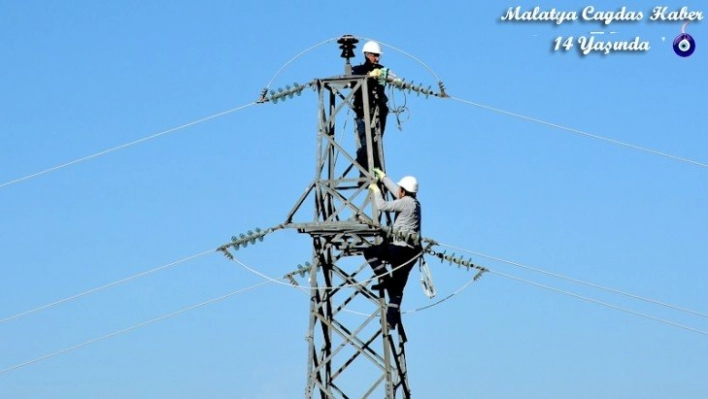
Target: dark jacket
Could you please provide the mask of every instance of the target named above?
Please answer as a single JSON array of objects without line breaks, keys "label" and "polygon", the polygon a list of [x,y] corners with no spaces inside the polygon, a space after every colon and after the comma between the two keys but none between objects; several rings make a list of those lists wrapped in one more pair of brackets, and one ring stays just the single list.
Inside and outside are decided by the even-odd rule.
[{"label": "dark jacket", "polygon": [[[367,82],[369,93],[369,104],[370,112],[372,112],[377,105],[379,108],[379,115],[383,120],[388,113],[387,98],[385,94],[385,87],[377,82],[379,81],[374,78],[370,78]],[[375,69],[384,68],[383,65],[376,63],[371,63],[367,58],[364,63],[353,67],[352,70],[352,75],[366,75]],[[358,118],[364,118],[363,97],[361,91],[356,92],[354,98],[354,109]]]}]

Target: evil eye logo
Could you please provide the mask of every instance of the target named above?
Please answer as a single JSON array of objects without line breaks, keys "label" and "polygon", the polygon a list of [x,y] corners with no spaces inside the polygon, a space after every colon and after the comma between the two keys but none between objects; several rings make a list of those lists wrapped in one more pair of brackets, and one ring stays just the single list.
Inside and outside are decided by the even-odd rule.
[{"label": "evil eye logo", "polygon": [[676,37],[673,43],[673,48],[676,54],[682,57],[688,57],[692,55],[695,50],[695,42],[691,35],[686,33],[682,33]]}]

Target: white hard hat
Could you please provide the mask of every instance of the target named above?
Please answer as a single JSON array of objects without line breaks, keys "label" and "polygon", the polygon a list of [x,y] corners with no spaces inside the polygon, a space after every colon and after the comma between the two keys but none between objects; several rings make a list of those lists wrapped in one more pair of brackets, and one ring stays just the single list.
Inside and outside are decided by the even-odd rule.
[{"label": "white hard hat", "polygon": [[380,46],[378,42],[372,41],[367,41],[364,45],[362,49],[363,54],[364,53],[373,53],[381,55],[383,53]]},{"label": "white hard hat", "polygon": [[398,183],[399,186],[403,188],[407,191],[411,193],[417,193],[418,189],[418,182],[416,178],[412,176],[404,176]]}]

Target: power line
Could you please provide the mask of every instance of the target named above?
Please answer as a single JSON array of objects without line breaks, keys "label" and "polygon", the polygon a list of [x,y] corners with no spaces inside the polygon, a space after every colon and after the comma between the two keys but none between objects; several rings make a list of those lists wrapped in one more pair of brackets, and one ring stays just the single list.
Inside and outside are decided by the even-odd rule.
[{"label": "power line", "polygon": [[[272,283],[285,286],[292,287],[293,283],[288,283],[264,274],[246,264],[233,256],[228,259],[232,260],[240,265],[249,272],[258,276]],[[344,284],[337,286],[319,286],[315,289],[333,289],[351,287],[357,287],[367,285],[377,279],[377,276],[373,276],[372,278],[364,280],[360,282],[349,284]],[[406,266],[410,263],[415,262],[422,253],[422,251],[411,258],[411,259],[395,268],[390,271],[392,272]],[[304,288],[298,285],[297,287],[301,289],[303,292],[307,293]]]},{"label": "power line", "polygon": [[[245,263],[235,257],[229,259],[242,266],[246,270],[264,279],[268,282],[284,286],[297,288],[304,294],[309,295],[309,291],[313,288],[309,289],[298,284],[291,283],[287,283],[266,275],[260,272],[254,268],[245,264]],[[444,298],[432,304],[419,308],[402,312],[403,314],[418,312],[438,305],[450,299],[468,287],[472,283],[476,280],[472,279],[456,291]],[[379,277],[375,276],[373,277],[354,284],[343,284],[338,288],[365,286],[377,279]],[[366,313],[345,309],[342,311],[367,317],[371,315]],[[416,255],[413,259],[392,270],[396,270],[417,259],[418,255]],[[316,289],[332,289],[337,287],[320,286]]]},{"label": "power line", "polygon": [[101,151],[91,155],[80,158],[58,165],[46,169],[35,173],[0,184],[0,189],[18,183],[47,174],[66,167],[92,159],[132,146],[136,145],[155,138],[171,133],[223,116],[249,107],[256,104],[256,101],[248,104],[217,113],[188,123],[175,127],[166,130],[134,141]]},{"label": "power line", "polygon": [[673,155],[663,152],[613,139],[593,134],[577,129],[553,123],[539,119],[477,103],[455,97],[449,97],[453,100],[466,104],[495,112],[514,117],[533,122],[556,128],[591,138],[611,143],[617,145],[656,155],[706,168],[708,168],[708,164],[695,161],[682,157]]},{"label": "power line", "polygon": [[[217,113],[140,139],[61,164],[0,184],[0,189],[37,177],[92,159],[177,131],[201,123],[244,109],[257,104],[257,101],[248,104]],[[626,147],[698,166],[708,168],[707,164],[644,147],[589,133],[576,129],[534,118],[455,97],[448,97],[453,100],[480,108],[557,128],[595,139]],[[322,45],[330,42],[334,39],[328,39],[302,52],[283,66],[276,76],[289,64],[304,53]],[[438,77],[429,67],[416,58],[398,49],[394,48],[419,62],[435,76]],[[273,82],[274,77],[269,84]]]},{"label": "power line", "polygon": [[[309,290],[302,286],[284,282],[264,274],[252,267],[247,265],[242,261],[234,257],[230,259],[242,266],[246,270],[272,283],[284,286],[297,288],[305,294],[309,294]],[[437,306],[462,292],[478,279],[472,278],[460,288],[447,296],[429,305],[402,312],[403,314],[413,313],[428,309]],[[355,284],[343,284],[337,287],[320,286],[316,289],[328,289],[350,287],[355,287],[369,284],[378,278],[376,275],[371,278]],[[417,260],[419,255],[425,255],[422,253],[415,256],[414,258],[392,270],[393,271],[403,267],[409,263]],[[344,309],[344,311],[364,316],[369,316],[369,314]]]},{"label": "power line", "polygon": [[[448,98],[469,105],[521,119],[528,121],[571,132],[576,134],[617,145],[652,154],[701,167],[708,168],[708,164],[641,146],[593,134],[577,129],[546,121],[536,118],[508,111],[456,97],[447,95],[442,98]],[[430,73],[439,84],[442,81],[432,68],[418,58],[403,50],[387,44],[380,43],[404,55],[418,63]],[[282,67],[278,71],[268,84],[267,88],[272,84],[275,79],[288,65],[301,56],[310,51],[325,44],[332,42],[337,39],[328,39],[302,51],[289,61]],[[368,38],[362,36],[362,39],[369,40]]]},{"label": "power line", "polygon": [[[441,80],[437,74],[426,64],[423,61],[409,53],[403,50],[386,43],[378,42],[381,44],[403,54],[413,60],[417,62],[424,68],[434,77],[436,81],[440,82]],[[364,40],[368,40],[368,38],[363,38]]]},{"label": "power line", "polygon": [[549,290],[567,295],[593,303],[638,316],[670,325],[694,332],[696,332],[704,335],[708,335],[708,331],[702,330],[687,326],[664,319],[611,304],[594,299],[586,297],[570,292],[539,283],[490,270],[489,272],[495,274],[517,281],[532,285]]},{"label": "power line", "polygon": [[478,280],[474,277],[466,283],[455,291],[443,298],[429,305],[423,306],[419,308],[414,309],[403,312],[401,312],[405,314],[409,313],[413,313],[425,310],[439,305],[451,299],[469,287],[473,283]]},{"label": "power line", "polygon": [[279,76],[282,71],[286,69],[289,65],[302,56],[307,53],[325,44],[333,42],[337,40],[337,38],[331,38],[323,41],[303,50],[288,61],[278,70],[268,83],[265,88],[266,90],[270,88],[275,79]]},{"label": "power line", "polygon": [[585,281],[555,273],[546,271],[523,264],[484,254],[466,249],[438,243],[438,245],[452,249],[462,251],[489,259],[506,263],[521,268],[550,276],[571,282],[610,292],[664,307],[706,318],[708,318],[708,314],[693,310],[669,304],[656,300],[644,297],[616,289]]},{"label": "power line", "polygon": [[[687,163],[706,168],[708,168],[708,164],[641,146],[593,134],[577,129],[542,120],[534,117],[527,116],[478,103],[452,96],[446,96],[442,98],[448,98],[469,105],[510,116],[556,128],[598,140],[644,152]],[[380,42],[382,44],[404,55],[418,63],[430,73],[438,83],[443,82],[431,67],[418,58],[403,50],[393,46]],[[331,42],[336,39],[329,39],[303,51],[283,66],[268,84],[269,87],[275,78],[283,69],[297,58],[309,51],[324,44]],[[364,41],[370,39],[363,37]]]},{"label": "power line", "polygon": [[[702,330],[687,326],[658,317],[636,311],[577,294],[539,283],[513,276],[500,272],[494,271],[485,266],[486,270],[491,273],[514,280],[559,293],[567,295],[593,303],[624,312],[683,329],[699,333],[704,335],[708,335],[708,331]],[[414,313],[429,309],[449,300],[469,287],[477,279],[473,278],[454,292],[439,300],[429,305],[401,312],[405,314]],[[243,266],[246,270],[267,280],[263,283],[274,283],[286,286],[293,286],[263,274],[253,268],[248,266],[234,257],[233,260]],[[368,314],[354,311],[347,312],[364,316],[369,316]],[[308,291],[302,287],[297,286],[305,295]],[[439,244],[438,245],[453,249],[455,247]],[[342,287],[359,285],[357,284],[350,284],[348,285],[342,285]],[[328,287],[323,286],[319,289],[327,289]],[[465,249],[456,248],[460,251]],[[472,251],[465,251],[473,253]]]},{"label": "power line", "polygon": [[60,350],[22,363],[0,370],[0,375],[38,362],[46,360],[59,355],[79,349],[97,342],[105,340],[121,334],[126,333],[156,322],[164,320],[201,307],[224,300],[231,297],[254,289],[269,283],[268,280],[230,293],[225,295],[190,306],[182,309],[132,326],[79,344],[65,348]]},{"label": "power line", "polygon": [[210,253],[214,253],[213,249],[181,259],[159,267],[110,283],[58,300],[54,302],[25,311],[15,315],[0,319],[0,324],[25,316],[77,299],[87,295],[101,291],[111,287],[131,281],[166,269],[177,265],[184,262],[189,261]]},{"label": "power line", "polygon": [[[236,294],[259,287],[270,282],[287,285],[256,272],[260,276],[269,280],[215,299],[177,311],[119,331],[59,351],[0,371],[0,374],[64,353],[77,349],[82,347],[138,328],[227,298]],[[60,165],[8,182],[0,184],[0,188],[52,172],[59,169],[104,155],[151,139],[249,107],[256,104],[255,102],[237,108],[226,111],[138,140]],[[457,98],[451,98],[457,101],[496,112],[557,128],[600,140],[703,167],[708,167],[708,165],[646,148],[603,137],[533,118],[486,106]],[[605,306],[707,335],[707,332],[678,324],[659,318],[609,304],[541,284],[496,272],[491,272],[498,275],[558,292]],[[112,283],[85,292],[5,319],[0,319],[1,323],[57,305],[157,271],[205,254],[212,251],[208,251],[180,261]],[[685,311],[705,317],[702,313],[676,307],[612,289],[546,272],[540,271],[547,274],[625,295],[675,309]],[[434,304],[410,312],[414,312],[434,306],[449,299],[466,288],[471,282]],[[287,63],[276,75],[280,73],[293,59]]]},{"label": "power line", "polygon": [[[60,169],[114,152],[158,137],[244,109],[258,103],[252,101],[251,103],[214,114],[152,135],[80,158],[61,164],[0,184],[0,189],[12,185],[53,172]],[[447,97],[453,100],[469,105],[514,117],[560,129],[595,139],[626,147],[698,166],[708,168],[708,164],[673,155],[663,152],[582,131],[578,129],[572,128],[512,112],[455,97]],[[306,53],[316,48],[335,40],[333,37],[304,50],[283,65],[272,78],[267,87],[269,87],[275,79],[287,66]],[[438,75],[427,65],[419,59],[400,49],[388,45],[386,46],[402,53],[420,64],[426,69],[440,82]]]}]

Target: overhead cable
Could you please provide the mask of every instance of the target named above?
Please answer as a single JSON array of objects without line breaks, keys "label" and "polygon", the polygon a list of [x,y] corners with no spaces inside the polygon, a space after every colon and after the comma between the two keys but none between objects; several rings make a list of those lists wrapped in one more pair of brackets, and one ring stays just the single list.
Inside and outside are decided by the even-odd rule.
[{"label": "overhead cable", "polygon": [[[430,73],[434,78],[439,86],[440,92],[436,93],[428,88],[427,90],[421,85],[416,86],[411,83],[401,81],[398,88],[402,90],[406,89],[411,90],[428,95],[433,95],[442,98],[448,98],[469,105],[536,123],[563,130],[587,137],[663,157],[701,167],[708,168],[708,164],[696,161],[683,157],[674,155],[664,152],[590,133],[577,129],[546,121],[536,118],[508,111],[456,97],[447,95],[443,82],[431,67],[418,58],[405,51],[382,42],[378,42],[386,47],[390,48],[408,57],[418,63]],[[302,52],[292,59],[282,68],[278,72],[269,83],[266,89],[270,86],[281,71],[294,60],[312,49],[333,41],[337,39],[329,39]],[[357,37],[363,40],[376,40],[363,37]]]},{"label": "overhead cable", "polygon": [[567,295],[593,303],[624,312],[659,322],[702,334],[704,335],[708,335],[708,331],[697,329],[654,316],[639,312],[626,308],[614,305],[601,301],[583,296],[567,291],[556,288],[543,284],[498,272],[490,270],[490,273],[538,287]]},{"label": "overhead cable", "polygon": [[333,42],[339,38],[331,38],[326,40],[309,47],[304,50],[300,52],[284,64],[275,74],[268,83],[265,88],[265,93],[269,89],[272,84],[282,71],[286,69],[289,65],[302,56],[311,51],[325,44]]},{"label": "overhead cable", "polygon": [[459,98],[455,97],[449,97],[453,100],[469,105],[510,116],[555,128],[567,131],[587,137],[644,152],[682,162],[687,163],[706,168],[708,168],[708,164],[699,162],[693,160],[644,147],[593,134],[577,129],[561,125],[535,118],[477,103]]},{"label": "overhead cable", "polygon": [[489,259],[505,263],[521,268],[550,276],[571,282],[610,292],[653,304],[665,307],[674,310],[683,312],[702,317],[708,318],[708,314],[686,308],[673,305],[663,302],[612,288],[555,273],[543,270],[516,262],[488,255],[473,251],[444,244],[438,242],[438,245],[452,249],[462,251]]},{"label": "overhead cable", "polygon": [[89,160],[120,150],[132,146],[142,143],[155,138],[187,128],[237,111],[242,110],[256,104],[256,101],[248,104],[227,110],[178,126],[166,130],[137,140],[114,147],[80,158],[61,164],[45,169],[41,171],[0,184],[0,189],[24,181],[50,173],[63,168]]},{"label": "overhead cable", "polygon": [[228,294],[187,307],[182,309],[129,327],[76,345],[68,347],[52,353],[0,370],[0,375],[4,374],[17,369],[69,352],[79,349],[84,347],[137,329],[193,310],[224,300],[236,295],[253,290],[269,283],[267,280],[254,285],[232,292]]},{"label": "overhead cable", "polygon": [[[424,310],[438,305],[450,299],[479,279],[482,274],[488,272],[518,281],[524,282],[539,287],[568,295],[594,303],[656,321],[703,334],[708,335],[708,332],[664,319],[583,296],[546,285],[499,272],[477,264],[473,264],[471,260],[466,260],[453,254],[449,254],[432,250],[431,247],[436,245],[480,255],[478,253],[461,248],[454,247],[449,245],[441,244],[436,241],[417,237],[413,237],[428,244],[421,253],[417,254],[405,264],[416,260],[423,252],[439,258],[443,262],[478,270],[477,274],[466,284],[451,294],[432,304],[415,309],[406,311],[405,313],[412,313]],[[506,261],[515,265],[564,279],[632,297],[678,310],[686,311],[697,315],[704,316],[702,313],[676,307],[654,300],[637,296],[613,289],[555,274],[524,266],[519,264]],[[316,266],[308,263],[304,267],[300,264],[297,269],[284,277],[291,281],[292,285],[307,293],[293,278],[298,274],[302,277],[309,273],[309,269]],[[236,262],[250,272],[279,285],[288,285],[283,282],[265,275],[246,265],[229,253],[226,257]],[[374,278],[354,284],[343,284],[338,288],[366,285]],[[250,234],[241,238],[241,241],[257,235]],[[396,234],[391,230],[385,230],[384,234]],[[502,261],[503,259],[486,256],[491,259]],[[315,287],[319,289],[328,289],[336,287]],[[229,252],[221,250],[225,255]]]},{"label": "overhead cable", "polygon": [[88,290],[56,301],[45,305],[41,306],[1,319],[0,320],[0,324],[32,314],[82,297],[94,293],[107,289],[111,287],[131,281],[172,267],[184,262],[189,261],[210,253],[214,252],[212,249],[195,255],[190,256],[150,270],[136,274],[126,278],[94,288]]}]

